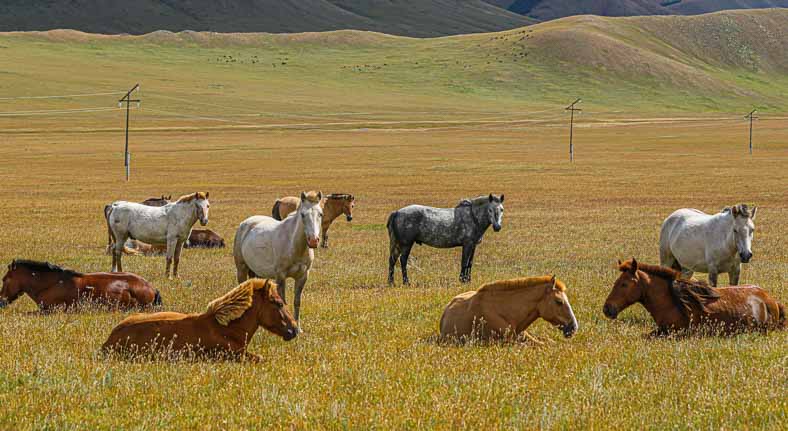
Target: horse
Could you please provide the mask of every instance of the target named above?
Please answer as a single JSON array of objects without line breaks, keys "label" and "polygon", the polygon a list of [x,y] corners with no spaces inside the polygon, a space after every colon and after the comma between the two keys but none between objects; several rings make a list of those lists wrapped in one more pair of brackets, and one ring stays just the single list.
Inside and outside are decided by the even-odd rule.
[{"label": "horse", "polygon": [[[122,253],[125,255],[138,256],[136,255],[149,256],[161,256],[166,254],[166,245],[153,245],[145,243],[144,242],[132,239],[128,239],[124,245]],[[113,254],[115,244],[111,243],[106,247],[106,254],[110,256]],[[184,247],[186,247],[185,243]]]},{"label": "horse", "polygon": [[425,244],[438,248],[463,247],[460,276],[460,281],[468,284],[471,280],[471,273],[476,246],[481,240],[487,229],[492,225],[495,232],[499,232],[502,226],[504,194],[498,197],[491,194],[473,199],[464,199],[454,208],[436,208],[418,205],[411,205],[393,212],[389,216],[386,224],[390,241],[390,251],[388,280],[390,285],[394,283],[394,273],[396,262],[399,257],[404,284],[409,284],[407,269],[407,263],[413,244]]},{"label": "horse", "polygon": [[786,328],[786,308],[758,286],[750,285],[715,288],[704,282],[682,279],[680,272],[668,267],[643,264],[633,258],[627,262],[619,262],[620,274],[603,306],[603,314],[613,320],[625,309],[635,303],[641,303],[651,315],[658,327],[651,335],[664,335],[677,331],[698,327],[703,327],[728,333],[744,330],[758,329],[764,331],[772,329]]},{"label": "horse", "polygon": [[23,294],[27,294],[38,306],[41,311],[48,311],[56,307],[68,308],[82,302],[92,302],[110,305],[124,309],[162,305],[160,292],[142,277],[129,273],[81,273],[45,262],[26,260],[14,260],[8,267],[7,272],[3,278],[3,285],[0,291],[0,309],[12,303]]},{"label": "horse", "polygon": [[314,249],[319,245],[320,239],[319,227],[323,216],[323,211],[319,204],[323,196],[321,192],[301,192],[299,209],[281,221],[265,216],[251,216],[240,224],[235,236],[233,255],[237,271],[237,279],[239,283],[251,277],[275,278],[281,296],[286,303],[285,289],[287,278],[294,278],[295,286],[293,307],[295,320],[299,322],[302,291],[308,279],[310,269],[314,260]]},{"label": "horse", "polygon": [[260,326],[288,341],[296,337],[298,332],[295,322],[276,291],[276,285],[269,280],[251,279],[241,284],[222,296],[209,303],[207,310],[201,314],[185,314],[174,312],[162,312],[151,314],[135,314],[125,319],[115,327],[102,347],[104,353],[116,352],[127,355],[138,353],[194,353],[205,356],[260,362],[262,358],[258,355],[247,351],[246,347]]},{"label": "horse", "polygon": [[185,248],[225,248],[225,241],[219,234],[209,229],[192,229],[188,239],[184,245]]},{"label": "horse", "polygon": [[757,211],[757,206],[750,210],[745,203],[731,207],[727,207],[717,214],[709,215],[695,209],[680,209],[671,214],[663,223],[660,234],[660,265],[673,268],[682,272],[685,278],[691,278],[694,272],[706,272],[713,287],[717,286],[718,273],[729,273],[729,285],[738,285],[741,267],[741,263],[749,263],[753,255],[751,248],[755,228],[754,221]]},{"label": "horse", "polygon": [[455,297],[446,307],[440,322],[440,331],[441,339],[450,339],[462,341],[475,340],[508,339],[529,340],[541,345],[539,340],[527,333],[526,329],[540,317],[561,329],[565,337],[571,337],[579,327],[566,293],[566,286],[554,276],[511,279],[484,284],[479,290],[463,293]]},{"label": "horse", "polygon": [[172,195],[166,196],[161,194],[161,197],[152,197],[140,202],[143,205],[156,207],[160,207],[169,204],[172,198]]},{"label": "horse", "polygon": [[[324,210],[324,216],[321,227],[322,248],[328,248],[328,231],[334,220],[344,213],[347,222],[352,222],[353,216],[352,212],[355,206],[355,197],[350,194],[330,194],[320,203]],[[277,220],[282,220],[288,215],[297,209],[300,200],[296,197],[284,197],[276,201],[272,209],[272,217]]]},{"label": "horse", "polygon": [[203,226],[207,225],[210,205],[208,192],[197,192],[180,197],[176,202],[160,207],[151,207],[140,204],[122,201],[117,201],[105,207],[104,211],[109,233],[109,242],[114,244],[112,264],[111,271],[122,271],[122,264],[121,260],[124,244],[130,238],[153,245],[167,245],[165,276],[169,276],[172,264],[172,277],[177,277],[180,256],[183,245],[189,237],[192,227],[198,219]]}]

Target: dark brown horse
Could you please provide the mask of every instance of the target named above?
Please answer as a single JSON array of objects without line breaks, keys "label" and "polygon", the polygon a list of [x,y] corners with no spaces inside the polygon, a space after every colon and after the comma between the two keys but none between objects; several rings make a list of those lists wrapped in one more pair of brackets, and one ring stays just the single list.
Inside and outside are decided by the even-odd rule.
[{"label": "dark brown horse", "polygon": [[[321,225],[321,229],[322,247],[328,248],[328,230],[335,219],[344,214],[348,223],[353,220],[353,210],[355,207],[355,198],[352,194],[336,193],[327,196],[321,201],[321,205],[324,209],[324,213]],[[272,217],[277,220],[282,220],[297,209],[300,203],[300,198],[291,196],[278,199],[275,203],[272,209]]]},{"label": "dark brown horse", "polygon": [[25,293],[44,311],[57,307],[70,307],[79,302],[95,302],[121,308],[141,307],[151,305],[161,305],[160,292],[143,278],[131,273],[94,273],[84,274],[44,262],[25,260],[15,260],[8,266],[8,270],[3,279],[3,285],[0,291],[0,308],[7,306]]},{"label": "dark brown horse", "polygon": [[652,316],[658,327],[653,335],[664,335],[672,331],[683,330],[695,327],[704,327],[713,331],[729,333],[745,330],[760,330],[781,329],[786,327],[786,314],[785,307],[772,298],[767,292],[757,286],[751,285],[714,288],[703,282],[680,279],[681,273],[670,268],[639,263],[634,259],[618,264],[621,273],[603,307],[603,312],[608,318],[615,319],[619,313],[634,303],[641,303]]},{"label": "dark brown horse", "polygon": [[149,206],[159,207],[167,205],[172,200],[172,195],[167,196],[163,195],[159,198],[155,197],[151,197],[141,202],[141,204]]},{"label": "dark brown horse", "polygon": [[122,354],[179,353],[191,353],[222,358],[243,359],[257,362],[263,359],[259,356],[246,351],[247,346],[260,326],[288,341],[296,337],[298,333],[297,325],[277,292],[277,285],[269,280],[251,279],[244,282],[223,296],[211,302],[203,314],[185,314],[173,312],[165,312],[150,314],[136,314],[127,318],[115,327],[102,348],[106,352],[114,351]]},{"label": "dark brown horse", "polygon": [[192,229],[188,240],[184,245],[185,248],[223,248],[226,246],[223,238],[215,232],[209,229]]}]

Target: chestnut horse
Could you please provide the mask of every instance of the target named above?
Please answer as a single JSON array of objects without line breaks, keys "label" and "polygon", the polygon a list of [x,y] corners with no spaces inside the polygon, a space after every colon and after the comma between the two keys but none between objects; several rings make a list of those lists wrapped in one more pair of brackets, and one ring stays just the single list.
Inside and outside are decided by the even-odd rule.
[{"label": "chestnut horse", "polygon": [[190,233],[189,238],[184,245],[185,248],[225,248],[225,241],[219,234],[209,229],[193,229]]},{"label": "chestnut horse", "polygon": [[[321,206],[324,210],[324,215],[321,226],[322,247],[328,248],[328,231],[334,220],[344,213],[347,222],[351,222],[353,218],[353,210],[355,206],[355,197],[350,194],[330,194],[321,201]],[[297,209],[300,202],[299,197],[284,197],[276,201],[272,209],[272,217],[277,220],[282,220]]]},{"label": "chestnut horse", "polygon": [[155,197],[149,198],[140,203],[147,206],[159,207],[164,206],[170,203],[172,199],[172,195],[166,196],[162,194],[160,198]]},{"label": "chestnut horse", "polygon": [[151,314],[136,314],[127,318],[115,327],[101,349],[105,352],[115,351],[124,354],[161,352],[170,353],[195,353],[208,356],[250,360],[257,362],[262,360],[261,356],[245,351],[259,325],[288,341],[296,337],[298,332],[296,323],[285,307],[278,293],[276,284],[269,280],[250,279],[209,304],[205,313],[188,315],[174,312],[163,312]]},{"label": "chestnut horse", "polygon": [[618,264],[621,273],[603,307],[604,314],[611,319],[615,319],[620,312],[636,302],[641,303],[651,315],[658,327],[652,335],[665,335],[672,331],[688,329],[692,327],[703,327],[728,333],[744,330],[764,330],[786,328],[786,308],[758,286],[750,285],[714,288],[703,282],[681,279],[681,273],[671,268],[639,263],[634,259]]},{"label": "chestnut horse", "polygon": [[162,304],[160,293],[143,278],[131,273],[94,273],[84,274],[44,262],[25,260],[15,260],[8,266],[8,270],[3,279],[3,286],[0,292],[0,308],[8,305],[25,292],[44,311],[60,306],[67,308],[81,301],[89,301],[107,304],[121,308],[141,307],[151,305],[157,306]]},{"label": "chestnut horse", "polygon": [[458,341],[500,339],[526,339],[540,344],[542,343],[526,332],[527,328],[540,317],[561,329],[565,337],[570,337],[578,330],[578,324],[566,294],[566,286],[554,276],[545,276],[499,281],[485,284],[477,291],[471,291],[458,295],[447,305],[440,322],[440,332],[442,340],[453,339]]}]

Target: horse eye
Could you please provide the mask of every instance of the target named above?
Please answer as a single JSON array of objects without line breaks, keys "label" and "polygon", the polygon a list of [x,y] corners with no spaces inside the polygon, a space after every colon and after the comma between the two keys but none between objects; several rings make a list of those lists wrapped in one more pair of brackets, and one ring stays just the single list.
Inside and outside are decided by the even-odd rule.
[{"label": "horse eye", "polygon": [[557,299],[555,300],[556,304],[561,305],[563,305],[563,301],[561,299]]}]

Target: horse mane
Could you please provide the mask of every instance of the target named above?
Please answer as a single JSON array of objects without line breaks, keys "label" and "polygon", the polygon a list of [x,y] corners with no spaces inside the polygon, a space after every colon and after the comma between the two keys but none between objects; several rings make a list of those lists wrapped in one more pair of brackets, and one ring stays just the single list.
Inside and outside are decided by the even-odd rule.
[{"label": "horse mane", "polygon": [[317,191],[310,191],[305,193],[305,197],[307,201],[314,203],[319,203],[320,201]]},{"label": "horse mane", "polygon": [[[516,290],[532,288],[548,284],[552,284],[552,276],[546,275],[547,276],[528,277],[497,281],[484,284],[477,292],[504,292]],[[565,284],[556,278],[556,286],[560,291],[565,292],[566,288]]]},{"label": "horse mane", "polygon": [[32,260],[18,259],[12,261],[11,267],[19,266],[33,272],[50,273],[55,273],[75,277],[79,277],[83,275],[82,273],[69,269],[64,268],[47,262],[34,261]]},{"label": "horse mane", "polygon": [[196,192],[196,193],[185,195],[178,198],[176,202],[189,202],[195,199],[200,199],[202,200],[207,199],[207,194],[204,192]]},{"label": "horse mane", "polygon": [[[638,262],[637,269],[643,271],[648,274],[660,277],[668,282],[669,290],[675,305],[687,318],[695,307],[708,314],[709,310],[705,306],[710,302],[720,297],[719,294],[705,281],[681,279],[681,272],[671,268],[655,265],[645,264]],[[621,263],[619,269],[623,272],[632,270],[632,260]]]},{"label": "horse mane", "polygon": [[209,303],[206,313],[213,314],[218,323],[224,326],[237,319],[252,306],[254,294],[257,290],[266,289],[276,289],[276,284],[267,279],[258,279],[256,278],[245,281],[222,296]]},{"label": "horse mane", "polygon": [[340,194],[331,194],[327,196],[326,195],[326,199],[335,200],[354,200],[354,196],[351,194],[338,193]]},{"label": "horse mane", "polygon": [[[489,203],[489,195],[482,195],[484,196],[479,196],[475,198],[464,198],[460,200],[456,207],[457,208],[465,206],[480,206]],[[498,198],[493,197],[496,199]]]},{"label": "horse mane", "polygon": [[740,216],[748,218],[752,216],[749,208],[747,204],[739,204],[732,207],[725,207],[722,211],[723,213],[730,212],[736,217]]},{"label": "horse mane", "polygon": [[674,302],[683,314],[688,317],[692,313],[693,309],[699,309],[706,314],[710,312],[706,306],[711,302],[721,297],[707,282],[694,280],[676,279],[671,282],[670,289]]}]

